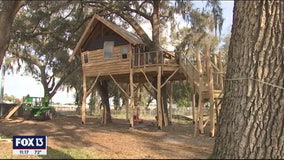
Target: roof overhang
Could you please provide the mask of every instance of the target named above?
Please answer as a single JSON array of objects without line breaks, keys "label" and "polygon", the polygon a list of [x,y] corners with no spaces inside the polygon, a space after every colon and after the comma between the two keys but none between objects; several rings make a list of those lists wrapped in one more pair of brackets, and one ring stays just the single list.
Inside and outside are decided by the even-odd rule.
[{"label": "roof overhang", "polygon": [[140,44],[144,44],[142,40],[134,35],[121,28],[105,19],[96,14],[94,14],[92,18],[88,24],[81,37],[75,47],[73,51],[73,52],[69,58],[69,63],[77,53],[81,53],[81,49],[84,44],[85,44],[87,40],[89,35],[92,34],[94,28],[97,21],[100,22],[112,30],[123,38],[131,44],[135,45]]}]

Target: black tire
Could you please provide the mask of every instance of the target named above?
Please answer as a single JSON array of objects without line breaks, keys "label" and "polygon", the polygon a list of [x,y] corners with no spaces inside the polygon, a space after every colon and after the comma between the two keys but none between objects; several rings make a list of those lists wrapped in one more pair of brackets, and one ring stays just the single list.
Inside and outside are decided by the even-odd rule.
[{"label": "black tire", "polygon": [[44,121],[46,118],[45,114],[41,114],[39,117],[40,122],[41,121]]},{"label": "black tire", "polygon": [[56,112],[55,108],[52,107],[50,111],[52,114],[52,119],[56,117]]},{"label": "black tire", "polygon": [[48,111],[47,114],[48,112],[47,117],[50,121],[51,120],[53,119],[53,115],[52,111]]},{"label": "black tire", "polygon": [[24,110],[23,113],[23,118],[27,120],[31,120],[33,117],[33,112],[30,110]]},{"label": "black tire", "polygon": [[52,109],[50,110],[45,111],[46,115],[45,113],[46,116],[46,119],[52,120],[55,116],[56,111],[55,110],[54,108],[50,108]]}]

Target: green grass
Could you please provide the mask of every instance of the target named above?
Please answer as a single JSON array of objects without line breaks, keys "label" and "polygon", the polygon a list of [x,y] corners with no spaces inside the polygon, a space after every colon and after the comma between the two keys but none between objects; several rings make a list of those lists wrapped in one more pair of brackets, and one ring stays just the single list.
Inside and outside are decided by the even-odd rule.
[{"label": "green grass", "polygon": [[113,114],[112,117],[116,118],[120,118],[125,119],[126,117],[126,115],[124,114]]},{"label": "green grass", "polygon": [[206,159],[216,159],[214,154],[212,152],[209,157]]},{"label": "green grass", "polygon": [[46,159],[56,158],[57,159],[83,159],[98,158],[100,157],[98,153],[94,151],[90,151],[81,149],[71,148],[61,148],[57,150],[49,147],[48,146],[47,155],[42,155],[41,158]]},{"label": "green grass", "polygon": [[[85,150],[81,148],[80,149],[76,148],[64,148],[54,149],[50,147],[48,147],[47,151],[47,155],[37,155],[39,156],[33,155],[13,155],[12,152],[12,148],[10,151],[2,152],[0,154],[0,159],[85,159],[104,158],[96,151]],[[1,152],[1,148],[0,150]]]},{"label": "green grass", "polygon": [[2,139],[11,138],[0,133],[0,139]]}]

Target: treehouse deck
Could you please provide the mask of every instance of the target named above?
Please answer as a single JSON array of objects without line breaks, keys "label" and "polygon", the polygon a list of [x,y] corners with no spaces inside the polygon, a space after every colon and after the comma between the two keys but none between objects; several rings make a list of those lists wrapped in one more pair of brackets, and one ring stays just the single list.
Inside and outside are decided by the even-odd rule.
[{"label": "treehouse deck", "polygon": [[[190,61],[191,57],[182,54],[181,59],[177,60],[174,53],[171,53],[170,56],[163,56],[162,63],[158,63],[142,57],[151,57],[148,55],[152,54],[155,58],[158,52],[147,52],[139,53],[139,55],[134,58],[129,58],[122,59],[119,57],[120,53],[114,52],[114,55],[118,54],[111,59],[104,60],[102,56],[98,57],[95,51],[88,51],[87,53],[83,53],[81,58],[83,59],[87,54],[90,58],[88,59],[88,63],[83,63],[83,68],[86,77],[91,78],[97,78],[103,80],[115,81],[119,83],[130,83],[130,69],[133,73],[133,83],[143,83],[152,82],[157,76],[158,72],[158,68],[161,67],[161,73],[163,77],[169,81],[178,81],[187,80],[197,88],[202,93],[202,98],[206,100],[210,98],[210,94],[208,84],[208,76],[206,72],[206,64],[201,64],[205,73],[200,73],[197,66],[196,62]],[[214,98],[221,98],[222,88],[221,84],[222,79],[218,73],[213,76],[214,80],[214,87],[213,94]],[[215,73],[221,71],[212,63],[213,68]],[[92,58],[92,54],[96,56]],[[170,53],[160,52],[166,54]],[[127,55],[126,57],[131,57]]]},{"label": "treehouse deck", "polygon": [[[133,79],[134,83],[145,82],[147,82],[146,76],[147,77],[150,79],[156,77],[157,77],[158,67],[160,66],[162,69],[162,75],[165,77],[170,77],[171,81],[182,80],[186,80],[186,78],[184,74],[181,70],[181,67],[178,65],[151,65],[147,66],[143,66],[145,67],[138,66],[131,68],[133,71]],[[100,80],[110,80],[112,79],[111,76],[116,79],[117,82],[120,82],[129,83],[130,70],[130,68],[128,68],[129,71],[127,72],[120,72],[120,71],[113,73],[115,72],[107,72],[109,71],[104,72],[100,72],[97,74],[92,76],[90,75],[86,77],[90,78],[95,78],[98,76]]]},{"label": "treehouse deck", "polygon": [[[158,65],[152,65],[154,66],[140,67],[133,67],[133,82],[136,83],[143,83],[147,82],[146,76],[149,79],[153,79],[151,78],[157,77],[158,67],[159,66],[161,66],[164,78],[165,77],[169,77],[172,75],[171,79],[169,80],[173,81],[186,80],[186,78],[182,72],[181,71],[179,65],[172,66]],[[130,69],[129,72],[125,73],[121,72],[117,73],[118,72],[114,73],[108,72],[110,73],[100,73],[96,76],[90,76],[87,78],[94,78],[99,77],[100,80],[112,80],[111,75],[117,82],[122,83],[129,83]]]}]

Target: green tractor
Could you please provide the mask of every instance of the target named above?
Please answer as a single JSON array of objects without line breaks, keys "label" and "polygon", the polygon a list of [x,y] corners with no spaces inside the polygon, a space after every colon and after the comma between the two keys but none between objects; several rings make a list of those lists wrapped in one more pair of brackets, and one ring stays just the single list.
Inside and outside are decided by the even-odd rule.
[{"label": "green tractor", "polygon": [[31,119],[44,120],[53,119],[53,118],[55,115],[55,109],[49,105],[49,99],[44,97],[32,97],[28,96],[24,98],[22,106],[24,111],[24,115],[26,119]]}]

